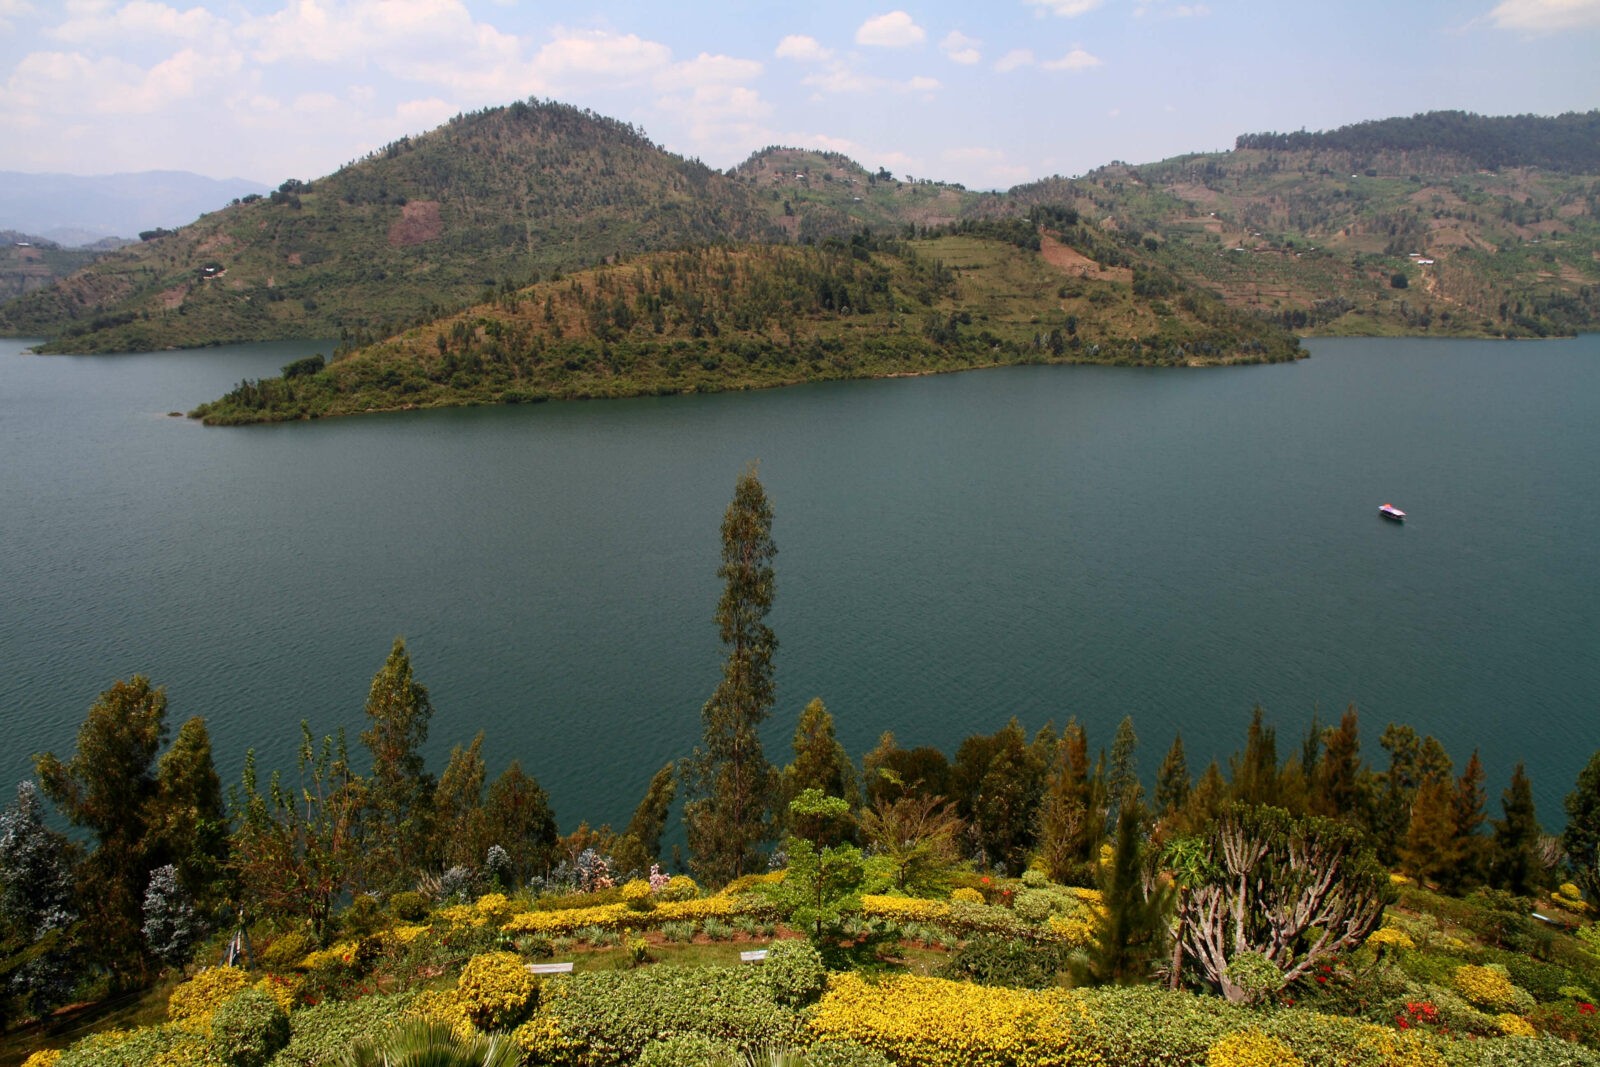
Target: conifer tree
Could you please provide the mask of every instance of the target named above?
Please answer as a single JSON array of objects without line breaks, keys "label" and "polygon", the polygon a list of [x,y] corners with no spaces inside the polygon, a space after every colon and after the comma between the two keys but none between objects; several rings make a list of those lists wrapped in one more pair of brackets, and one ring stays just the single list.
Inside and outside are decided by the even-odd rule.
[{"label": "conifer tree", "polygon": [[1122,805],[1131,799],[1137,799],[1142,792],[1137,767],[1137,752],[1138,739],[1130,716],[1125,716],[1119,725],[1115,735],[1111,752],[1110,773],[1107,785],[1107,825],[1108,831],[1116,825]]},{"label": "conifer tree", "polygon": [[1251,722],[1248,728],[1245,748],[1242,757],[1230,757],[1231,785],[1232,799],[1250,805],[1275,805],[1278,800],[1278,770],[1276,750],[1275,730],[1264,723],[1264,709],[1258,704],[1253,708]]},{"label": "conifer tree", "polygon": [[1600,751],[1596,751],[1580,772],[1573,789],[1563,801],[1567,822],[1561,840],[1576,883],[1590,902],[1600,901]]},{"label": "conifer tree", "polygon": [[1429,773],[1416,792],[1406,838],[1400,851],[1402,863],[1411,874],[1422,880],[1442,884],[1449,879],[1458,854],[1452,782],[1446,769],[1445,773]]},{"label": "conifer tree", "polygon": [[624,832],[615,845],[613,857],[620,872],[636,871],[642,874],[647,873],[650,866],[659,860],[662,837],[677,788],[677,772],[675,764],[669,761],[651,779]]},{"label": "conifer tree", "polygon": [[1466,767],[1456,783],[1451,806],[1451,814],[1455,835],[1455,861],[1443,883],[1453,891],[1459,892],[1480,884],[1485,874],[1487,840],[1481,834],[1485,818],[1486,799],[1483,784],[1485,776],[1478,752],[1475,748]]},{"label": "conifer tree", "polygon": [[1040,812],[1039,843],[1039,860],[1050,879],[1063,884],[1089,885],[1093,880],[1093,867],[1103,835],[1104,820],[1101,801],[1089,767],[1086,733],[1074,718],[1068,722],[1055,746],[1053,758],[1048,766]]},{"label": "conifer tree", "polygon": [[1320,816],[1339,819],[1358,824],[1362,822],[1360,807],[1360,766],[1358,717],[1355,706],[1351,704],[1341,718],[1339,725],[1324,732],[1321,757],[1315,768],[1312,811]]},{"label": "conifer tree", "polygon": [[1503,819],[1494,821],[1491,851],[1491,881],[1494,886],[1521,895],[1529,895],[1535,891],[1542,867],[1536,854],[1541,831],[1536,815],[1531,786],[1523,765],[1520,761],[1514,768],[1510,784],[1502,795]]},{"label": "conifer tree", "polygon": [[1161,819],[1169,818],[1179,812],[1185,804],[1192,788],[1192,781],[1187,766],[1185,750],[1180,732],[1176,734],[1172,745],[1162,763],[1158,772],[1155,796],[1156,813]]},{"label": "conifer tree", "polygon": [[431,818],[434,783],[425,772],[421,749],[426,740],[433,710],[426,687],[415,681],[403,638],[397,637],[385,662],[372,681],[365,710],[370,724],[360,739],[372,754],[372,768],[368,783],[364,856],[367,887],[377,889],[407,884],[425,865],[432,836]]},{"label": "conifer tree", "polygon": [[1169,932],[1167,920],[1168,898],[1160,883],[1147,877],[1143,806],[1136,795],[1129,792],[1120,807],[1112,859],[1101,884],[1103,904],[1093,943],[1088,952],[1087,974],[1093,984],[1135,985],[1147,980],[1156,961],[1164,956]]},{"label": "conifer tree", "polygon": [[514,760],[490,786],[484,808],[484,838],[508,852],[515,881],[520,885],[532,877],[545,875],[552,866],[559,842],[557,824],[546,792],[534,778],[523,771],[519,761]]},{"label": "conifer tree", "polygon": [[758,867],[757,845],[771,838],[777,773],[763,754],[759,731],[773,704],[772,660],[778,641],[764,621],[773,603],[775,546],[771,534],[773,512],[753,465],[741,474],[722,524],[722,562],[717,573],[726,583],[715,615],[721,638],[728,651],[722,678],[702,711],[703,740],[686,767],[687,800],[684,814],[692,866],[703,882],[716,887]]},{"label": "conifer tree", "polygon": [[1221,813],[1229,801],[1230,788],[1224,779],[1217,761],[1213,759],[1189,795],[1180,816],[1176,829],[1183,833],[1194,834],[1203,833]]},{"label": "conifer tree", "polygon": [[860,792],[852,762],[836,737],[832,717],[819,697],[809,702],[800,715],[793,741],[794,760],[782,771],[782,792],[785,799],[785,809],[791,813],[803,809],[791,809],[789,803],[807,789],[815,789],[824,795],[844,799],[847,804],[846,814],[829,826],[811,825],[791,827],[794,833],[823,845],[835,844],[853,836],[854,817],[850,814],[860,806]]},{"label": "conifer tree", "polygon": [[486,778],[486,765],[482,755],[484,733],[480,730],[466,749],[454,746],[434,793],[432,824],[435,832],[435,843],[432,853],[433,864],[443,869],[459,866],[470,866],[478,861],[493,842],[484,839],[483,789]]}]

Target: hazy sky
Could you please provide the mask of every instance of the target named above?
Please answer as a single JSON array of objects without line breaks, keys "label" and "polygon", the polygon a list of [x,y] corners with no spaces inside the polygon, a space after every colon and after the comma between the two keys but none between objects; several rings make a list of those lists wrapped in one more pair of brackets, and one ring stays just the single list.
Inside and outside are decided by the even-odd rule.
[{"label": "hazy sky", "polygon": [[1031,0],[754,3],[689,0],[610,0],[561,4],[540,0],[0,0],[0,169],[94,174],[168,168],[269,182],[320,176],[404,134],[426,131],[459,112],[531,97],[554,98],[632,122],[665,147],[725,169],[770,143],[837,149],[867,165],[989,189],[1055,173],[1074,174],[1115,159],[1141,163],[1185,152],[1230,148],[1237,133],[1326,127],[1434,109],[1547,114],[1600,107],[1600,0],[1207,0]]}]

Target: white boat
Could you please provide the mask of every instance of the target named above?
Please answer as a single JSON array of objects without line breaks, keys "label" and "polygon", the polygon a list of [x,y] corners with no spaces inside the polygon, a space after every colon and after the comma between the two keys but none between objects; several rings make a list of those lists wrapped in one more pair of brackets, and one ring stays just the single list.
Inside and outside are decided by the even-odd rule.
[{"label": "white boat", "polygon": [[1389,503],[1385,503],[1378,509],[1381,515],[1386,518],[1398,522],[1403,522],[1406,517],[1406,513],[1398,508]]}]

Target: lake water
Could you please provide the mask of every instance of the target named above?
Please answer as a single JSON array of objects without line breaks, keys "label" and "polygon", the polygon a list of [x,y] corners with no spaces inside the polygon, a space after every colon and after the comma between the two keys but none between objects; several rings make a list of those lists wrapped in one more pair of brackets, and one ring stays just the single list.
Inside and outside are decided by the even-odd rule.
[{"label": "lake water", "polygon": [[[1098,747],[1131,712],[1147,781],[1180,727],[1194,768],[1240,745],[1252,704],[1266,706],[1286,756],[1316,708],[1325,722],[1357,703],[1368,760],[1383,761],[1377,734],[1391,720],[1441,735],[1458,763],[1482,748],[1494,814],[1514,761],[1526,759],[1546,826],[1561,824],[1559,801],[1600,739],[1600,336],[1553,342],[1315,341],[1301,364],[1197,371],[1035,367],[725,395],[428,412],[226,431],[167,416],[316,348],[273,344],[119,357],[36,357],[0,340],[0,636],[0,782],[28,774],[32,752],[69,753],[86,708],[114,679],[142,671],[169,689],[171,722],[206,715],[227,783],[252,745],[263,767],[292,770],[299,723],[360,733],[367,685],[399,633],[437,706],[428,748],[432,768],[483,728],[491,776],[516,757],[550,789],[561,823],[625,821],[653,770],[692,748],[722,660],[713,622],[720,523],[739,469],[756,458],[775,510],[779,703],[767,730],[769,756],[783,763],[799,708],[820,694],[857,758],[886,729],[905,743],[944,746],[1017,716],[1027,729],[1076,714]],[[1377,517],[1386,500],[1411,513],[1403,527]]]}]

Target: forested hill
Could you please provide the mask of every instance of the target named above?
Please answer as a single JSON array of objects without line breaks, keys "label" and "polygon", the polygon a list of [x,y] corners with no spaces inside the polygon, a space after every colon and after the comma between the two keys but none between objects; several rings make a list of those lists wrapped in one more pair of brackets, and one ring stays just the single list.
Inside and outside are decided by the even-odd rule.
[{"label": "forested hill", "polygon": [[765,240],[781,235],[744,184],[662,150],[629,125],[561,104],[534,102],[462,115],[428,134],[405,138],[322,179],[286,182],[268,197],[247,197],[174,232],[159,231],[60,284],[0,308],[0,332],[51,336],[49,351],[108,352],[290,337],[335,336],[377,338],[467,304],[484,292],[526,284],[537,272],[587,265],[619,255],[719,241]]},{"label": "forested hill", "polygon": [[813,246],[753,245],[661,253],[542,281],[327,363],[318,355],[287,366],[282,378],[243,383],[228,395],[191,413],[211,424],[259,422],[420,407],[744,389],[820,380],[918,374],[1012,363],[1083,362],[1185,365],[1286,360],[1300,355],[1295,337],[1259,317],[1242,314],[1152,264],[1142,249],[1129,249],[1062,211],[1044,229],[1019,221],[953,226],[914,240],[858,234],[847,242],[828,240]]},{"label": "forested hill", "polygon": [[1600,110],[1549,117],[1529,115],[1485,116],[1460,111],[1438,111],[1359,123],[1324,132],[1257,133],[1238,136],[1235,148],[1289,151],[1334,151],[1375,156],[1379,154],[1429,152],[1449,154],[1480,168],[1535,167],[1578,173],[1600,173]]}]

